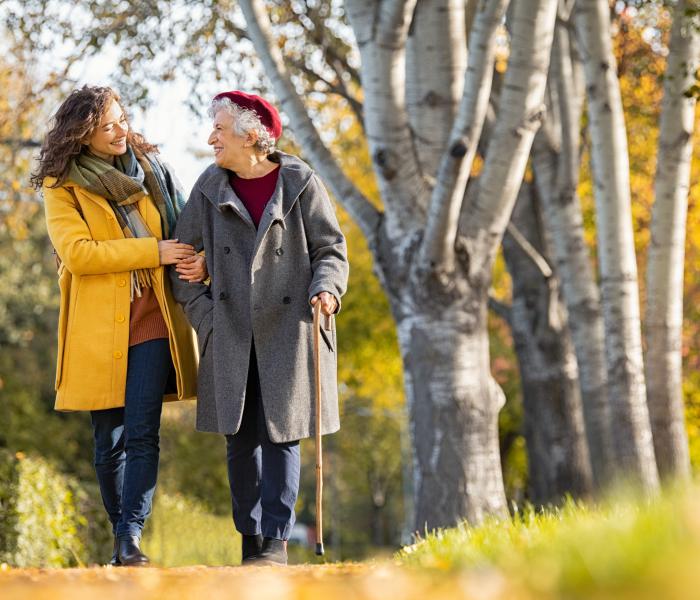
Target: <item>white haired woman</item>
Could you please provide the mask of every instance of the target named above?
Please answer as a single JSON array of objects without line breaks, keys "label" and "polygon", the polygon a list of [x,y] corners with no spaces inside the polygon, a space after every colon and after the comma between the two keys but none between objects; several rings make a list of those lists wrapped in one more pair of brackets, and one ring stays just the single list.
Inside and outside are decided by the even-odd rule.
[{"label": "white haired woman", "polygon": [[[200,357],[198,388],[197,430],[225,434],[234,523],[242,538],[242,555],[244,564],[287,564],[286,542],[294,522],[300,470],[299,440],[315,434],[312,340],[313,329],[312,306],[320,301],[324,315],[337,314],[347,284],[348,266],[345,241],[324,186],[311,168],[298,158],[274,149],[282,128],[277,110],[261,97],[237,91],[216,95],[209,110],[214,126],[208,142],[214,148],[214,163],[201,174],[179,219],[175,237],[205,252],[211,285],[186,283],[171,273],[173,292],[198,334]],[[336,374],[336,337],[332,318],[323,333],[322,380],[324,395],[321,433],[332,433],[339,428]]]}]

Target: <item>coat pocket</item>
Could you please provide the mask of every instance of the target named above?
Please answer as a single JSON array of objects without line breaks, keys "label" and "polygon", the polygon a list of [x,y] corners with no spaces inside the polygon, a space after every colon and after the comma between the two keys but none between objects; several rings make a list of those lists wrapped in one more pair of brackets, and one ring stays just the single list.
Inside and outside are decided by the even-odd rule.
[{"label": "coat pocket", "polygon": [[198,348],[200,358],[203,356],[207,349],[213,330],[213,308],[202,320],[197,330]]},{"label": "coat pocket", "polygon": [[321,336],[325,343],[328,348],[329,351],[334,352],[334,349],[333,344],[329,336],[333,332],[326,332],[323,326],[321,326],[320,329]]},{"label": "coat pocket", "polygon": [[68,324],[70,313],[70,301],[72,278],[70,271],[66,268],[65,264],[61,264],[58,273],[58,281],[60,293],[60,300],[58,326],[58,342],[56,364],[56,368],[55,389],[58,390],[62,377],[65,350],[67,345]]}]

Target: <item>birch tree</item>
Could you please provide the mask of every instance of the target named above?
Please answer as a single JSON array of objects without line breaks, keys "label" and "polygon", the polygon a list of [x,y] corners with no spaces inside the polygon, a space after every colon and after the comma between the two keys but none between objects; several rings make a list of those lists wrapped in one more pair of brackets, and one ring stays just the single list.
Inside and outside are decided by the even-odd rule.
[{"label": "birch tree", "polygon": [[624,118],[610,28],[610,8],[607,0],[592,0],[577,3],[574,12],[574,23],[584,66],[587,94],[592,166],[595,190],[599,271],[604,324],[609,401],[615,430],[613,437],[617,468],[620,473],[635,480],[649,493],[658,489],[658,477],[647,404],[643,364],[637,270],[632,227],[628,153]]},{"label": "birch tree", "polygon": [[685,234],[696,98],[686,93],[694,83],[696,71],[700,65],[700,38],[697,27],[686,14],[688,2],[679,0],[673,10],[673,23],[670,38],[661,115],[650,244],[647,267],[646,358],[647,392],[657,463],[661,476],[689,477],[690,465],[682,395],[681,342]]},{"label": "birch tree", "polygon": [[513,299],[509,319],[518,360],[523,395],[524,431],[528,454],[529,476],[528,488],[530,501],[537,505],[557,503],[568,493],[578,497],[591,495],[593,487],[588,448],[585,435],[577,364],[567,320],[566,309],[560,296],[558,279],[547,261],[548,250],[534,187],[530,182],[523,182],[503,244],[503,252],[513,283]]},{"label": "birch tree", "polygon": [[583,67],[570,34],[570,3],[560,2],[558,22],[556,26],[546,99],[547,116],[533,143],[532,162],[536,191],[541,203],[543,224],[568,315],[568,323],[576,354],[584,418],[592,471],[597,487],[601,488],[611,478],[610,470],[614,462],[611,432],[611,416],[609,411],[603,323],[599,289],[595,279],[590,253],[584,239],[583,217],[578,192],[580,157],[580,125],[584,98]]}]

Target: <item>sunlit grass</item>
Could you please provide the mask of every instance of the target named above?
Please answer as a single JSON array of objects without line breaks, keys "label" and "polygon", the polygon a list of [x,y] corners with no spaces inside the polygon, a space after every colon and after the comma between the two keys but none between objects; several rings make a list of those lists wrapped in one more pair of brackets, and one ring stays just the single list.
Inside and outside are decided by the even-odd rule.
[{"label": "sunlit grass", "polygon": [[683,597],[683,590],[697,589],[700,582],[700,490],[676,487],[651,501],[635,501],[630,494],[619,494],[597,505],[568,501],[563,507],[538,513],[530,508],[505,521],[492,520],[473,528],[465,525],[433,534],[397,554],[400,563],[432,571],[491,571],[502,576],[517,587],[539,596],[588,597]]}]

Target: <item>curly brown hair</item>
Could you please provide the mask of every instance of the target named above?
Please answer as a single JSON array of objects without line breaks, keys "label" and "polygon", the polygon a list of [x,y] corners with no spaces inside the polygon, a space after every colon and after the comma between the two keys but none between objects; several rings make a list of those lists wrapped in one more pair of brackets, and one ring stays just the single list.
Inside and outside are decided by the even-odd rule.
[{"label": "curly brown hair", "polygon": [[[32,187],[37,190],[41,188],[46,177],[54,177],[57,181],[50,187],[58,187],[66,181],[70,160],[82,152],[84,145],[84,140],[90,138],[99,124],[103,115],[109,109],[112,100],[116,101],[126,114],[118,94],[111,88],[86,85],[73,91],[69,95],[59,107],[52,119],[51,126],[42,144],[38,158],[38,168],[31,176],[30,180]],[[158,152],[157,147],[147,142],[143,136],[129,129],[127,136],[127,144],[133,149],[141,153]]]}]

